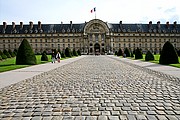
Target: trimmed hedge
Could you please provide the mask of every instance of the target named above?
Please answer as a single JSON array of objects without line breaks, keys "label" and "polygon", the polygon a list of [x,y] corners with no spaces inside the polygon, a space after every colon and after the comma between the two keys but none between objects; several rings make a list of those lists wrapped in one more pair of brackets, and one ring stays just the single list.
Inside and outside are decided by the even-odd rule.
[{"label": "trimmed hedge", "polygon": [[0,60],[2,60],[1,54],[0,56]]},{"label": "trimmed hedge", "polygon": [[23,40],[20,45],[17,53],[16,62],[17,65],[33,65],[37,64],[36,58],[34,53],[29,43],[26,39],[23,39]]},{"label": "trimmed hedge", "polygon": [[125,48],[124,54],[125,52],[126,56],[126,57],[130,57],[130,52],[128,48]]},{"label": "trimmed hedge", "polygon": [[119,48],[117,55],[118,56],[122,56],[123,54],[121,48]]},{"label": "trimmed hedge", "polygon": [[15,57],[15,54],[9,49],[8,51],[11,56],[11,57]]},{"label": "trimmed hedge", "polygon": [[43,52],[41,57],[41,61],[48,61],[48,56],[47,58],[46,52]]},{"label": "trimmed hedge", "polygon": [[66,48],[65,51],[65,56],[68,57],[72,57],[71,52],[69,48]]},{"label": "trimmed hedge", "polygon": [[6,58],[11,58],[11,56],[7,50],[4,50],[3,53],[8,57]]},{"label": "trimmed hedge", "polygon": [[176,51],[173,45],[168,41],[164,44],[160,57],[159,62],[161,64],[174,64],[179,63],[178,58],[177,52]]},{"label": "trimmed hedge", "polygon": [[76,50],[74,48],[73,50],[73,54],[74,56],[78,56],[78,54]]},{"label": "trimmed hedge", "polygon": [[61,53],[61,57],[64,58],[66,58],[66,56],[63,50]]},{"label": "trimmed hedge", "polygon": [[145,61],[155,60],[154,59],[154,55],[148,50],[145,57]]},{"label": "trimmed hedge", "polygon": [[81,52],[78,48],[77,52],[79,56],[81,56]]},{"label": "trimmed hedge", "polygon": [[135,59],[142,59],[143,57],[143,56],[141,51],[138,47],[135,52]]}]

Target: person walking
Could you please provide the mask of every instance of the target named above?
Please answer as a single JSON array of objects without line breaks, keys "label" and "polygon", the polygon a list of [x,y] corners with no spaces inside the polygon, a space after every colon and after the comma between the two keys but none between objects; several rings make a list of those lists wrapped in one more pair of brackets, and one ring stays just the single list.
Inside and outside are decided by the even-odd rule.
[{"label": "person walking", "polygon": [[55,54],[53,50],[52,52],[52,57],[51,55],[52,61],[52,63],[55,63]]},{"label": "person walking", "polygon": [[60,63],[61,55],[59,51],[56,56],[56,58],[58,62],[59,63]]}]

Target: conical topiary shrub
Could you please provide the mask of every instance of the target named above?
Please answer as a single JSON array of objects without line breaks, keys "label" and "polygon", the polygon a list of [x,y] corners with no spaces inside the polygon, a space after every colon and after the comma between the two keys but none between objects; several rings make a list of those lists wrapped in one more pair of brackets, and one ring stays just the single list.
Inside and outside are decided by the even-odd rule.
[{"label": "conical topiary shrub", "polygon": [[154,55],[148,50],[145,57],[145,61],[155,60],[154,59]]},{"label": "conical topiary shrub", "polygon": [[74,56],[78,56],[78,54],[76,50],[74,48],[73,50],[73,54]]},{"label": "conical topiary shrub", "polygon": [[126,57],[130,57],[130,52],[128,48],[125,48],[124,54],[125,52],[126,56]]},{"label": "conical topiary shrub", "polygon": [[162,64],[174,64],[179,63],[178,58],[177,52],[176,52],[174,47],[168,40],[164,45],[160,56],[159,63]]},{"label": "conical topiary shrub", "polygon": [[61,57],[64,58],[66,58],[66,56],[63,50],[61,53]]},{"label": "conical topiary shrub", "polygon": [[133,59],[134,55],[133,52],[131,52],[131,56]]},{"label": "conical topiary shrub", "polygon": [[66,57],[72,57],[71,52],[69,48],[67,48],[66,47],[65,52]]},{"label": "conical topiary shrub", "polygon": [[16,57],[17,54],[17,49],[14,49],[13,53],[14,53]]},{"label": "conical topiary shrub", "polygon": [[14,51],[13,53],[10,49],[8,51],[11,56],[11,57],[15,57]]},{"label": "conical topiary shrub", "polygon": [[0,49],[0,54],[2,58],[3,59],[7,59],[7,57]]},{"label": "conical topiary shrub", "polygon": [[143,56],[141,51],[138,47],[135,52],[135,59],[142,59],[143,57]]},{"label": "conical topiary shrub", "polygon": [[46,52],[43,52],[41,57],[41,61],[48,61],[48,56],[47,58]]},{"label": "conical topiary shrub", "polygon": [[8,57],[6,58],[11,58],[11,56],[7,50],[4,50],[3,53]]},{"label": "conical topiary shrub", "polygon": [[2,60],[1,54],[0,56],[0,60]]},{"label": "conical topiary shrub", "polygon": [[37,64],[36,58],[34,53],[29,43],[26,39],[23,39],[23,40],[20,45],[17,53],[16,60],[16,64],[19,65],[32,65]]},{"label": "conical topiary shrub", "polygon": [[78,48],[77,52],[79,56],[81,56],[81,52]]},{"label": "conical topiary shrub", "polygon": [[122,51],[120,47],[117,54],[117,56],[122,56]]},{"label": "conical topiary shrub", "polygon": [[118,52],[116,50],[114,55],[117,55]]}]

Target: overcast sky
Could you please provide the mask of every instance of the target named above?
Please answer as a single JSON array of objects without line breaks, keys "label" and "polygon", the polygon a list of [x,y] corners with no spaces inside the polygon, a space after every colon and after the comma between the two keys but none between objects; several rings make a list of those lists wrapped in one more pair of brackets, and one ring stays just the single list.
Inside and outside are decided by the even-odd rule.
[{"label": "overcast sky", "polygon": [[1,26],[4,21],[11,25],[14,21],[18,25],[21,21],[25,24],[29,24],[29,21],[33,21],[34,24],[37,24],[39,20],[44,24],[60,24],[61,22],[65,23],[69,23],[70,20],[74,23],[83,23],[90,20],[95,18],[95,13],[89,12],[96,6],[96,18],[111,23],[119,23],[120,20],[124,23],[143,23],[147,24],[151,20],[155,25],[159,20],[163,25],[168,21],[172,24],[175,20],[179,25],[180,21],[180,4],[179,0],[0,0],[0,22]]}]

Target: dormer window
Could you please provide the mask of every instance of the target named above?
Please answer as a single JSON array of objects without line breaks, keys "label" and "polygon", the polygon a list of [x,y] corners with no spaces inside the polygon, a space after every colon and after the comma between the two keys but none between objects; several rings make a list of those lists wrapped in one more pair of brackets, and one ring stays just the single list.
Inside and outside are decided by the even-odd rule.
[{"label": "dormer window", "polygon": [[68,28],[67,32],[70,32],[70,29]]}]

